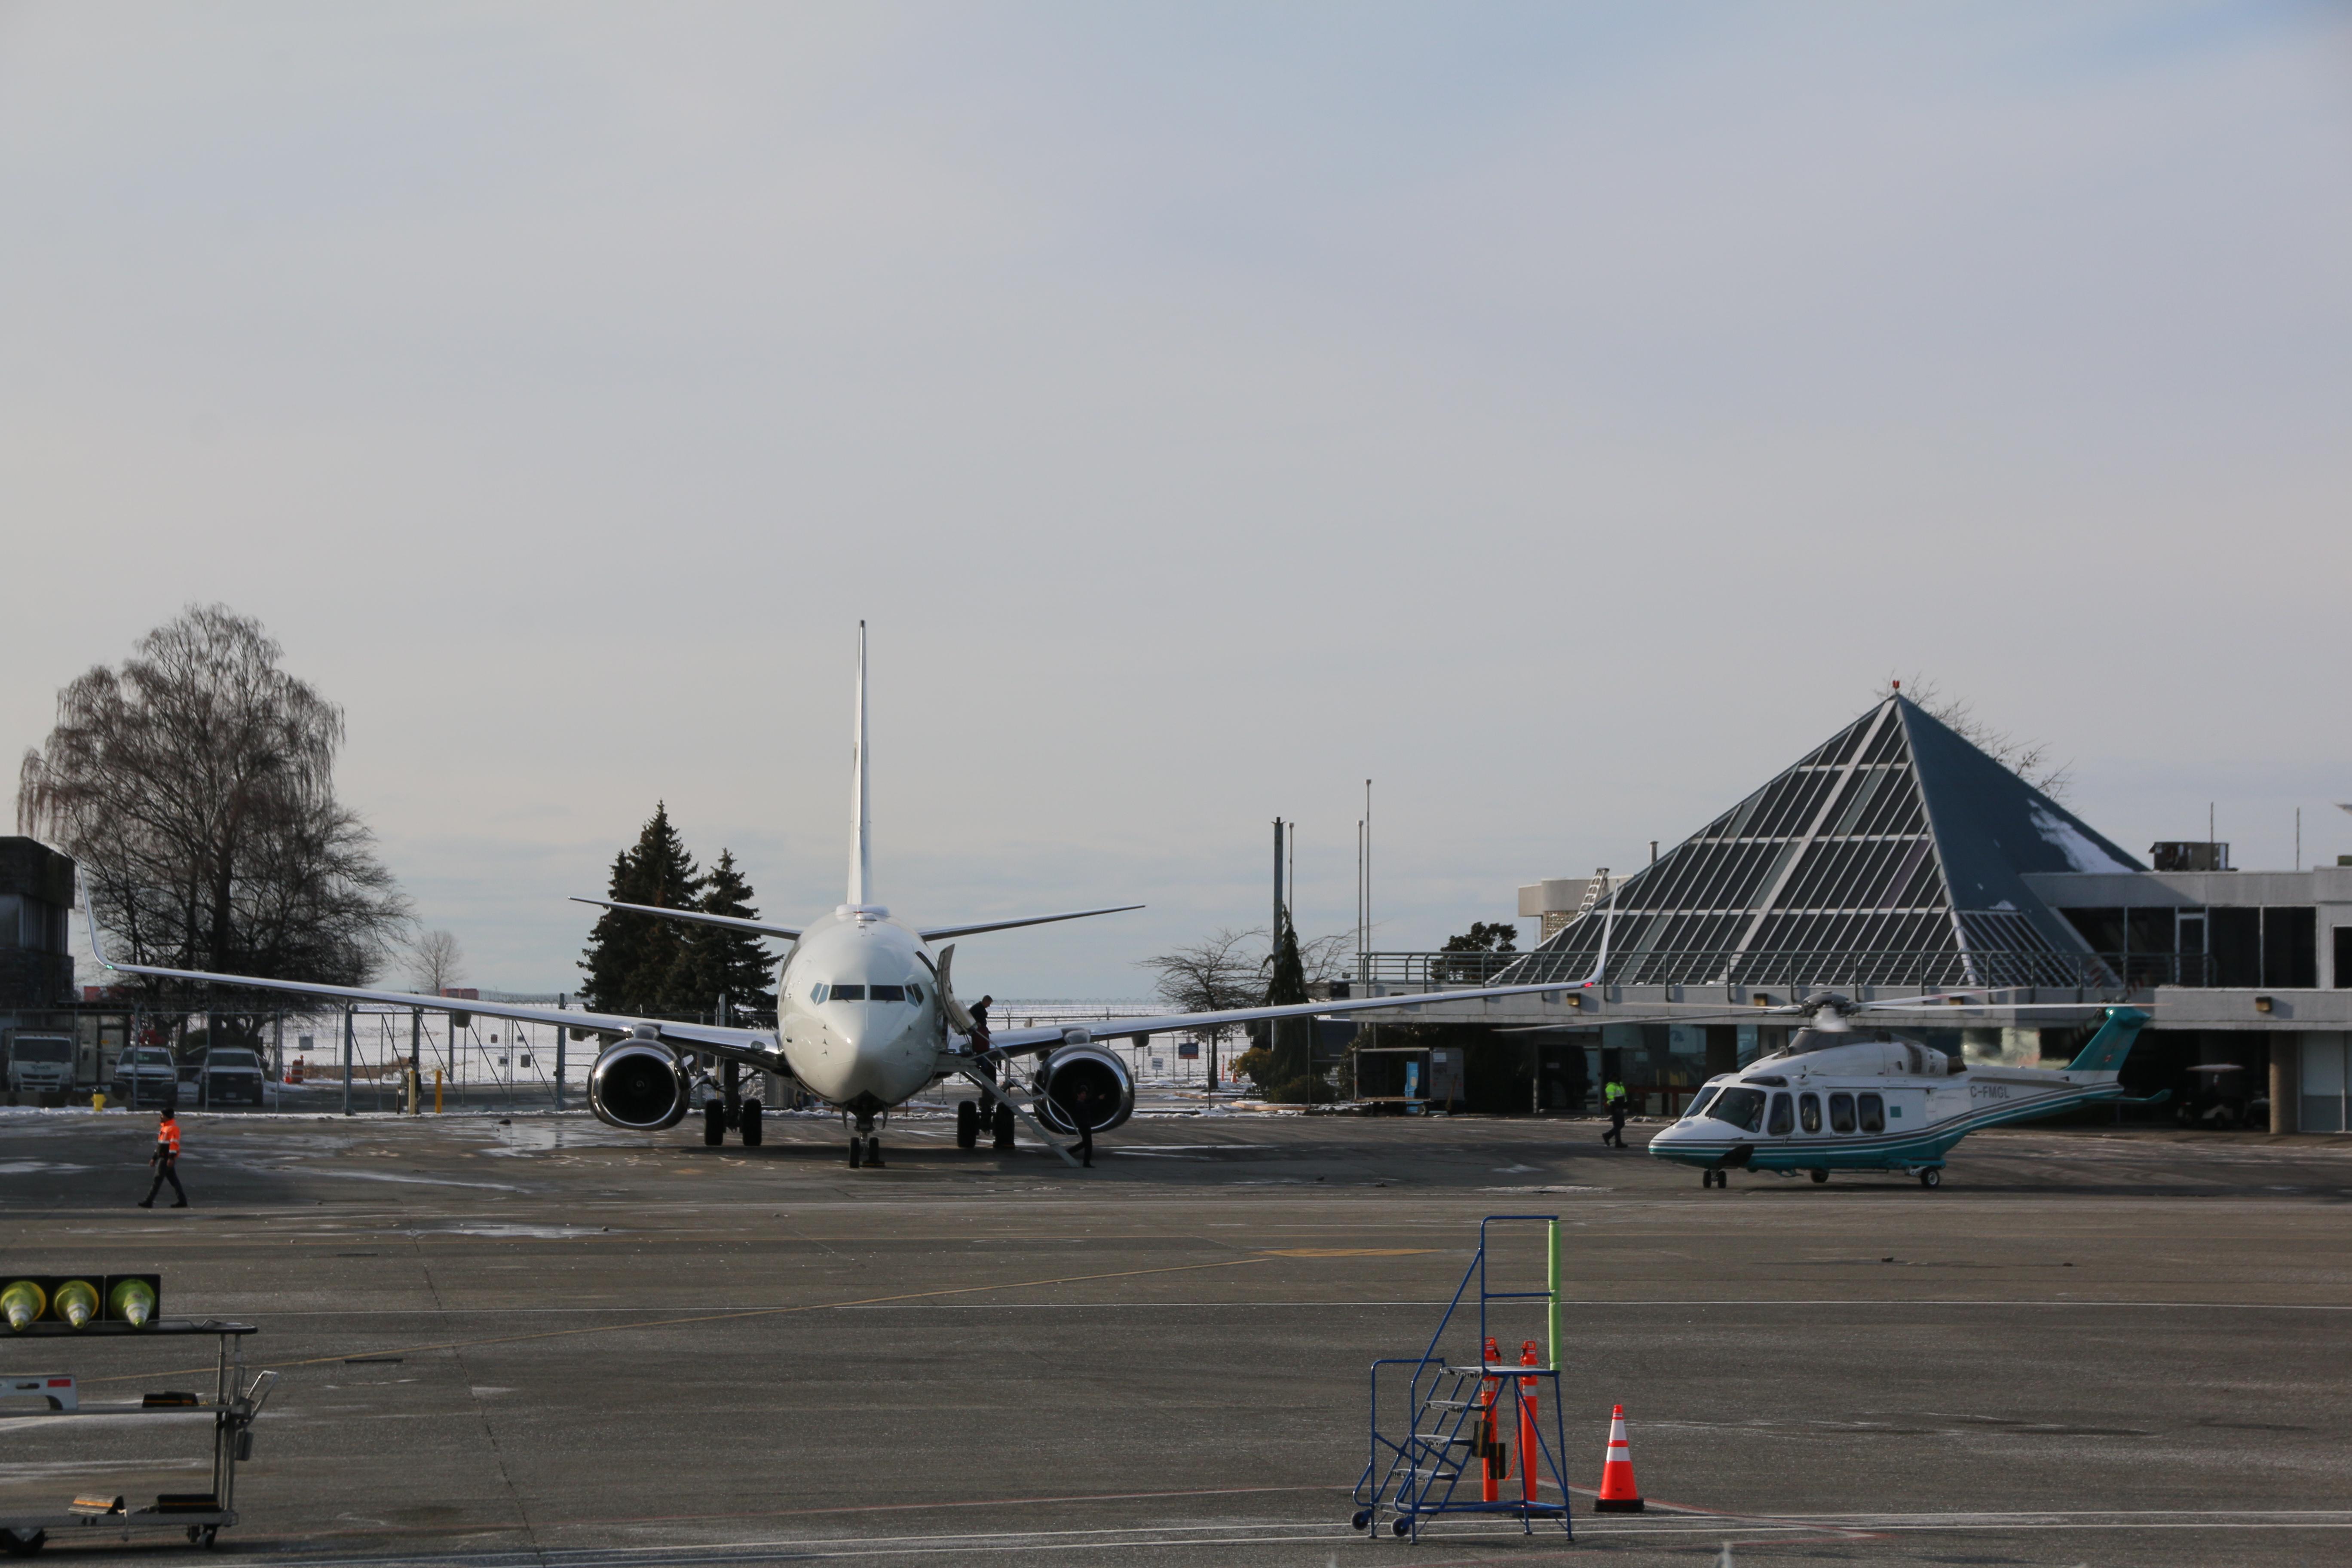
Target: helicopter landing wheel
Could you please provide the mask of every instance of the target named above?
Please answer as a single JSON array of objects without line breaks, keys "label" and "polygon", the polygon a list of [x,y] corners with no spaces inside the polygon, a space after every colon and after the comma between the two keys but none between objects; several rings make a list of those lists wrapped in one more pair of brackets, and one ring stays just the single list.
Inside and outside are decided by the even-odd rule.
[{"label": "helicopter landing wheel", "polygon": [[1817,1184],[1825,1184],[1829,1179],[1829,1172],[1824,1168],[1815,1168],[1811,1173],[1811,1180]]},{"label": "helicopter landing wheel", "polygon": [[1932,1190],[1939,1188],[1941,1181],[1941,1173],[1939,1167],[1930,1167],[1920,1171],[1918,1178],[1923,1188]]}]

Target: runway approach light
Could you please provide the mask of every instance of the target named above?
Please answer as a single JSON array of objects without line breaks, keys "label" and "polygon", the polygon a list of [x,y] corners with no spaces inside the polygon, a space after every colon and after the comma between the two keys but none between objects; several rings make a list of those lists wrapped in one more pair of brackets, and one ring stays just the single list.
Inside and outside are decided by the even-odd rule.
[{"label": "runway approach light", "polygon": [[19,1279],[0,1289],[0,1312],[5,1312],[11,1331],[22,1332],[41,1316],[47,1304],[46,1295],[39,1286],[29,1280]]},{"label": "runway approach light", "polygon": [[125,1279],[117,1282],[110,1292],[109,1308],[111,1318],[131,1323],[134,1327],[143,1328],[152,1317],[156,1304],[155,1291],[146,1281],[135,1279]]},{"label": "runway approach light", "polygon": [[68,1280],[58,1286],[52,1299],[53,1310],[75,1330],[82,1329],[98,1315],[100,1301],[98,1289],[86,1280],[77,1279]]}]

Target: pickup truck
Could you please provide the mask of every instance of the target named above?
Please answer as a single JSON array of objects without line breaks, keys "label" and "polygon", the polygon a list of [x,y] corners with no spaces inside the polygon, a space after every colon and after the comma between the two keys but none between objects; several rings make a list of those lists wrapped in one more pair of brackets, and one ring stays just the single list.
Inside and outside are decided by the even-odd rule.
[{"label": "pickup truck", "polygon": [[75,1071],[75,1041],[68,1036],[16,1034],[10,1042],[6,1068],[6,1084],[11,1096],[64,1095],[73,1088]]},{"label": "pickup truck", "polygon": [[158,1110],[174,1100],[179,1078],[169,1051],[161,1046],[136,1046],[121,1050],[114,1065],[110,1098],[118,1104]]},{"label": "pickup truck", "polygon": [[266,1102],[266,1074],[256,1052],[244,1047],[224,1046],[199,1049],[193,1058],[180,1063],[181,1102],[206,1108],[242,1101],[259,1106]]}]

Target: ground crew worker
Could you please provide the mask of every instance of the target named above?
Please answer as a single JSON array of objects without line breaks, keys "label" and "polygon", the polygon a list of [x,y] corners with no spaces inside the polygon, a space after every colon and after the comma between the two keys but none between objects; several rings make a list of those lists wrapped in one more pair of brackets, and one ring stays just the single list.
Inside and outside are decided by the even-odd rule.
[{"label": "ground crew worker", "polygon": [[173,1208],[189,1207],[187,1197],[174,1169],[181,1151],[181,1135],[174,1110],[168,1107],[161,1112],[156,1142],[148,1163],[156,1172],[149,1192],[137,1206],[151,1208],[163,1184],[168,1179],[176,1194]]},{"label": "ground crew worker", "polygon": [[1604,1099],[1611,1123],[1609,1131],[1602,1135],[1602,1143],[1622,1149],[1626,1146],[1622,1136],[1628,1110],[1627,1088],[1621,1082],[1612,1078],[1604,1086]]},{"label": "ground crew worker", "polygon": [[1079,1142],[1075,1149],[1081,1156],[1084,1167],[1091,1169],[1093,1148],[1093,1130],[1095,1123],[1095,1097],[1091,1088],[1082,1084],[1074,1092],[1066,1108],[1077,1132]]}]

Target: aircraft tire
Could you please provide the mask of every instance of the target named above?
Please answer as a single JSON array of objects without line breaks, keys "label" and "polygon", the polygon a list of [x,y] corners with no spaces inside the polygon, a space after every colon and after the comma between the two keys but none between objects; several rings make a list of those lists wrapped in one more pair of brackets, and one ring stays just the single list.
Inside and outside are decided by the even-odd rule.
[{"label": "aircraft tire", "polygon": [[1829,1172],[1824,1168],[1815,1168],[1811,1173],[1811,1180],[1817,1184],[1825,1184],[1829,1179]]},{"label": "aircraft tire", "polygon": [[703,1142],[709,1146],[723,1145],[726,1128],[723,1106],[717,1100],[705,1106],[703,1135]]},{"label": "aircraft tire", "polygon": [[1941,1173],[1939,1167],[1929,1167],[1919,1172],[1919,1183],[1925,1189],[1932,1190],[1939,1188],[1941,1181]]},{"label": "aircraft tire", "polygon": [[1011,1107],[1001,1102],[996,1107],[992,1126],[993,1148],[1000,1151],[1011,1151],[1014,1146],[1014,1120]]},{"label": "aircraft tire", "polygon": [[758,1147],[762,1138],[762,1106],[759,1100],[748,1100],[741,1105],[740,1115],[740,1142],[746,1147]]},{"label": "aircraft tire", "polygon": [[866,1163],[868,1167],[879,1168],[884,1165],[881,1144],[878,1134],[868,1137],[866,1142]]},{"label": "aircraft tire", "polygon": [[961,1150],[971,1150],[977,1147],[980,1127],[980,1115],[977,1104],[973,1100],[967,1100],[959,1102],[957,1109],[956,1143]]},{"label": "aircraft tire", "polygon": [[849,1142],[848,1163],[849,1168],[856,1169],[861,1165],[864,1148],[864,1140],[853,1135]]}]

